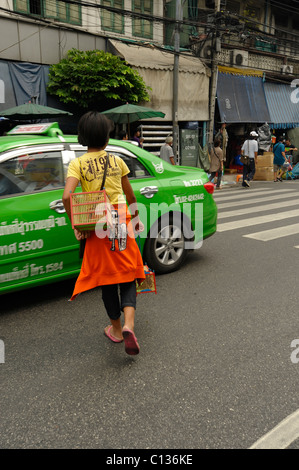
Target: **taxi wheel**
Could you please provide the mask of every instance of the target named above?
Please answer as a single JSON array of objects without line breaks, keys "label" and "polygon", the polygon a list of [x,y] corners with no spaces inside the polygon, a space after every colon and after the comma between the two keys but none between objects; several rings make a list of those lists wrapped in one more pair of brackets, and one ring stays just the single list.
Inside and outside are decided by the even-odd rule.
[{"label": "taxi wheel", "polygon": [[169,221],[159,221],[158,226],[156,230],[151,230],[145,246],[143,258],[150,268],[159,274],[166,274],[177,270],[183,263],[187,255],[187,251],[185,247],[185,239],[182,228],[182,224],[177,221],[173,221],[171,217]]}]

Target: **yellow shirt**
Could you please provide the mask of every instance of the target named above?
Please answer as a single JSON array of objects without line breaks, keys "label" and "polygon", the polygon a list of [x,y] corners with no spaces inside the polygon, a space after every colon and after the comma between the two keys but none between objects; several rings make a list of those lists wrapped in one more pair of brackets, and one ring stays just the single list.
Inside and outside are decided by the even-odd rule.
[{"label": "yellow shirt", "polygon": [[[80,181],[83,192],[98,191],[101,187],[104,174],[105,158],[107,152],[103,150],[104,151],[86,153],[70,162],[68,169],[67,177],[75,177]],[[104,186],[107,194],[112,204],[126,203],[122,188],[121,178],[129,173],[129,169],[125,163],[120,157],[110,154],[109,155],[109,161],[107,171],[105,184]]]}]

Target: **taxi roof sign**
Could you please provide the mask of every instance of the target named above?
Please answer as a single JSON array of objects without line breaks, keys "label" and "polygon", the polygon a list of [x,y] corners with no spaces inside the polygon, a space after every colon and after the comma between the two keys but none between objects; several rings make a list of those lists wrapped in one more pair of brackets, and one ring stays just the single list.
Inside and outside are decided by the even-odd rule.
[{"label": "taxi roof sign", "polygon": [[12,135],[22,135],[26,134],[45,135],[52,137],[54,137],[58,135],[63,135],[62,131],[61,131],[57,122],[52,123],[30,124],[19,125],[10,130],[7,134]]}]

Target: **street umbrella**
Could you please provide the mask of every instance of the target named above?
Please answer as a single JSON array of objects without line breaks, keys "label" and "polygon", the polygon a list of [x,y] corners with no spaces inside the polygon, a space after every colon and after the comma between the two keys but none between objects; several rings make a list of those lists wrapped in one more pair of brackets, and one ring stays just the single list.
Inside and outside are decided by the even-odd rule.
[{"label": "street umbrella", "polygon": [[118,107],[107,110],[101,113],[105,115],[114,122],[120,124],[128,123],[128,132],[130,135],[130,123],[142,119],[158,117],[165,118],[165,113],[147,107],[135,105],[127,103]]},{"label": "street umbrella", "polygon": [[1,116],[9,118],[15,120],[37,120],[50,118],[54,118],[65,115],[72,115],[72,113],[58,109],[40,105],[38,104],[29,102],[25,104],[10,108],[6,110],[0,111]]}]

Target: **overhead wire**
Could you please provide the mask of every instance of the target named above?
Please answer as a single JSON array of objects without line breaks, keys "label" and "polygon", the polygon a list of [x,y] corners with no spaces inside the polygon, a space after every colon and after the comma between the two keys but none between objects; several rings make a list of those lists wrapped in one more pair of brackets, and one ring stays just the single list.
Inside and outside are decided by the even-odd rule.
[{"label": "overhead wire", "polygon": [[297,13],[299,14],[299,1],[295,0],[291,0],[298,5],[298,7],[297,7],[290,5],[285,5],[280,2],[282,1],[272,0],[270,2],[270,4],[275,6],[280,10],[282,10],[288,12],[289,14],[292,13]]},{"label": "overhead wire", "polygon": [[[96,3],[91,3],[84,0],[80,1],[76,0],[58,0],[62,3],[84,7],[84,15],[90,18],[94,19],[94,14],[90,13],[91,9],[96,9],[100,17],[101,12],[109,12],[133,19],[139,19],[151,22],[161,23],[165,25],[173,26],[177,25],[181,28],[188,26],[192,27],[194,26],[203,28],[207,32],[216,27],[211,21],[207,21],[207,16],[211,19],[217,16],[215,12],[209,14],[209,10],[205,11],[197,9],[196,14],[196,19],[192,20],[184,18],[183,20],[177,20],[173,18],[167,18],[156,15],[150,15],[140,12],[130,11]],[[299,34],[277,27],[275,27],[275,31],[283,34],[287,34],[293,38],[278,38],[267,32],[258,30],[260,26],[266,26],[271,29],[272,27],[265,23],[234,13],[233,16],[244,22],[244,29],[246,25],[246,21],[251,23],[250,33],[251,37],[260,38],[260,37],[267,38],[271,41],[279,42],[279,47],[290,45],[298,46]],[[106,34],[108,38],[125,39],[121,33],[113,33],[113,31],[106,31],[98,25],[88,24],[88,28],[78,27],[64,23],[58,23],[58,21],[52,21],[47,18],[37,17],[36,15],[16,12],[0,7],[1,10],[14,15],[29,18],[32,20],[46,23],[46,27],[51,26],[59,27],[76,31],[83,31],[88,32],[88,29],[99,28],[101,35]],[[239,32],[232,26],[227,25],[219,28],[220,32],[224,35],[238,36]],[[133,39],[137,41],[153,41],[153,38],[147,38],[135,36]],[[19,41],[0,51],[1,53],[19,43]],[[274,0],[270,2],[276,4],[281,8],[281,4]],[[163,41],[163,37],[160,38],[156,36],[156,40]],[[22,42],[32,36],[31,35],[21,40]],[[296,11],[299,15],[299,9],[294,7]],[[297,4],[299,5],[299,1],[293,0]],[[230,14],[226,10],[225,13]],[[191,6],[190,8],[196,8]]]}]

